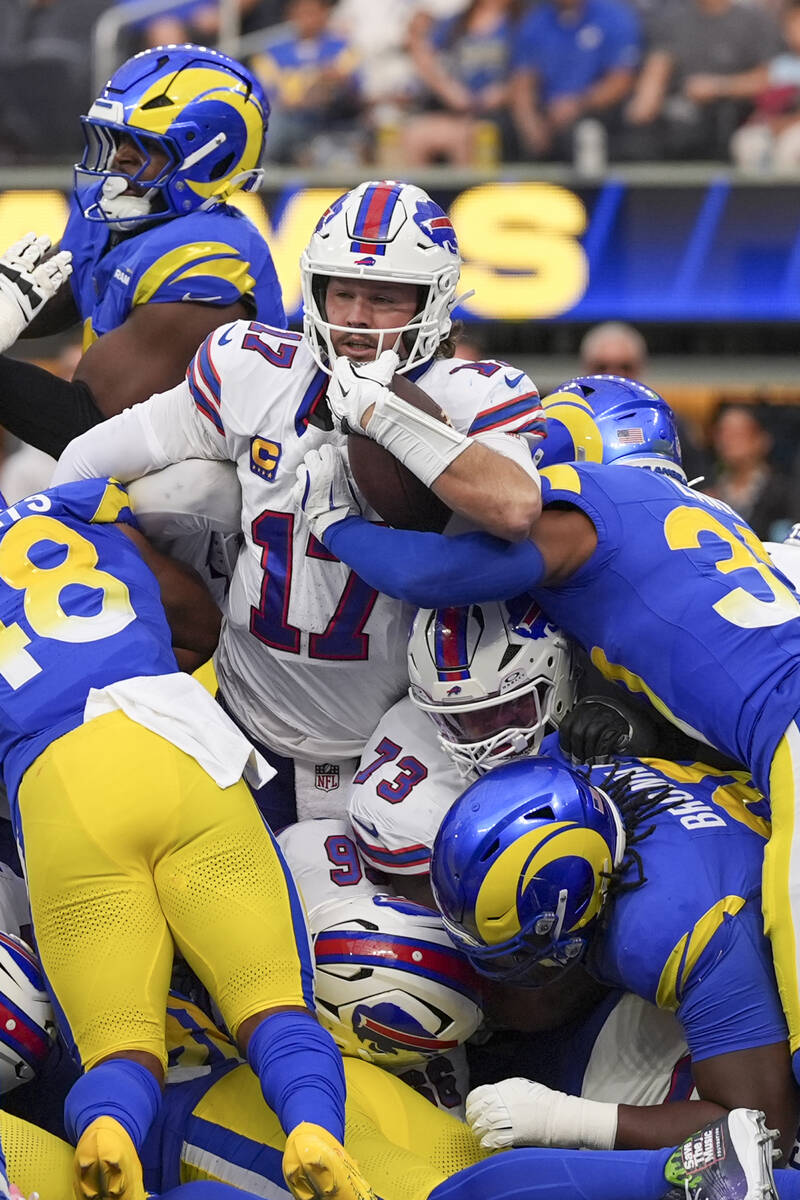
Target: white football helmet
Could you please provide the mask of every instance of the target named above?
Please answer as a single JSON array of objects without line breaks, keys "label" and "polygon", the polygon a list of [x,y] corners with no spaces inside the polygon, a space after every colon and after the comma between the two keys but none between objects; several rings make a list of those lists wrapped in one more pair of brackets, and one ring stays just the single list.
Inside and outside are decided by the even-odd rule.
[{"label": "white football helmet", "polygon": [[763,543],[773,562],[776,566],[790,582],[795,590],[800,593],[800,523],[794,525],[782,543],[767,541]]},{"label": "white football helmet", "polygon": [[447,1054],[474,1034],[482,1023],[481,982],[463,955],[453,947],[438,913],[396,896],[378,895],[340,898],[311,912],[310,920],[316,963],[315,976],[317,1015],[345,1055],[366,1059],[391,1070],[415,1064],[431,1056]]},{"label": "white football helmet", "polygon": [[37,958],[22,939],[0,932],[0,1095],[35,1077],[48,1057],[56,1031],[55,1019]]},{"label": "white football helmet", "polygon": [[394,329],[363,331],[378,338],[377,357],[385,348],[395,348],[401,359],[399,374],[430,358],[450,332],[461,263],[455,232],[447,215],[420,187],[392,181],[368,181],[337,198],[322,215],[300,260],[305,335],[317,364],[328,373],[335,354],[329,333],[347,328],[333,325],[326,319],[325,290],[328,276],[415,284],[420,291],[419,310],[407,325]]},{"label": "white football helmet", "polygon": [[569,640],[544,615],[532,598],[523,596],[509,602],[419,610],[412,625],[408,650],[410,686],[409,694],[414,704],[429,714],[438,726],[440,744],[464,777],[479,774],[521,754],[536,754],[546,733],[552,731],[575,703],[576,683]]}]

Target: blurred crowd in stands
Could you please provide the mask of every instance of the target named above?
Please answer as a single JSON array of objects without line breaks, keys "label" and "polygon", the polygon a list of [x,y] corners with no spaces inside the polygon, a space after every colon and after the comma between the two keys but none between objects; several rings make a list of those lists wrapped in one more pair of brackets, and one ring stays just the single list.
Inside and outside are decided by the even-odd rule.
[{"label": "blurred crowd in stands", "polygon": [[[500,161],[573,162],[584,174],[601,173],[607,161],[698,160],[732,161],[746,171],[774,173],[800,170],[800,0],[239,0],[239,19],[248,44],[248,60],[261,79],[273,104],[267,155],[271,161],[302,166],[362,164],[415,166],[440,163],[481,167]],[[77,115],[91,99],[91,30],[109,0],[1,0],[0,11],[0,162],[63,161],[76,153]],[[183,41],[217,44],[221,20],[215,0],[176,0],[154,16],[135,20],[125,29],[118,58],[144,46]]]}]

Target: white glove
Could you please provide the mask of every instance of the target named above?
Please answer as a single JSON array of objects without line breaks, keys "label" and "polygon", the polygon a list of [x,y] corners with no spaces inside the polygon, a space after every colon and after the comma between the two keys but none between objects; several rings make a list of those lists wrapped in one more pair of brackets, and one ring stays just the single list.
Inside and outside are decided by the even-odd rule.
[{"label": "white glove", "polygon": [[510,1078],[493,1085],[485,1085],[470,1091],[466,1101],[466,1119],[482,1146],[488,1149],[501,1149],[513,1146],[545,1146],[567,1148],[613,1149],[616,1137],[618,1114],[616,1104],[597,1102],[575,1097],[523,1078]]},{"label": "white glove", "polygon": [[384,394],[399,364],[399,357],[394,350],[387,349],[373,362],[357,364],[344,356],[338,356],[334,361],[331,381],[328,387],[327,400],[336,427],[345,433],[352,432],[365,433],[360,422],[364,411]]},{"label": "white glove", "polygon": [[346,469],[344,459],[344,450],[325,442],[319,450],[313,450],[306,454],[303,464],[297,469],[293,499],[294,505],[304,513],[314,536],[321,542],[329,527],[350,516],[361,515],[361,509]]},{"label": "white glove", "polygon": [[22,332],[31,322],[45,303],[53,297],[72,272],[70,251],[61,251],[46,262],[41,261],[51,245],[50,239],[29,233],[8,249],[0,260],[0,353],[14,344]]}]

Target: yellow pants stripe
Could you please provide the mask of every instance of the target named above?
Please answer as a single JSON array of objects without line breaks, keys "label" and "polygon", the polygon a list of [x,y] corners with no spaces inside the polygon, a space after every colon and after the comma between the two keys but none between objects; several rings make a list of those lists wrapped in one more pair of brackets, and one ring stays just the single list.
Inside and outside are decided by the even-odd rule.
[{"label": "yellow pants stripe", "polygon": [[765,847],[762,897],[765,931],[771,942],[776,976],[790,1035],[790,1046],[793,1053],[800,1047],[800,985],[798,971],[800,959],[800,946],[796,916],[800,913],[800,847],[796,843],[796,809],[800,799],[800,730],[793,721],[779,744],[770,768],[770,799],[772,818],[772,834]]},{"label": "yellow pants stripe", "polygon": [[[400,1080],[375,1065],[356,1059],[344,1058],[347,1087],[345,1146],[382,1200],[425,1200],[447,1177],[488,1157],[468,1127],[451,1115],[442,1112]],[[210,1178],[248,1189],[268,1200],[282,1200],[288,1193],[279,1179],[278,1156],[283,1154],[286,1138],[274,1113],[266,1106],[257,1081],[247,1067],[239,1067],[223,1076],[200,1098],[186,1124],[181,1152],[181,1182]]]}]

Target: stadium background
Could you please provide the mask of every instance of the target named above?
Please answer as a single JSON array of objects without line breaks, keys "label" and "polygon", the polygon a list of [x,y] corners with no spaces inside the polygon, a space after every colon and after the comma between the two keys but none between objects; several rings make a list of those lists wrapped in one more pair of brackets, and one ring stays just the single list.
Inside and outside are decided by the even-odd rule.
[{"label": "stadium background", "polygon": [[[615,109],[577,122],[569,137],[535,156],[515,132],[513,102],[486,113],[457,110],[425,83],[424,57],[451,80],[470,63],[458,48],[473,10],[496,9],[511,32],[493,65],[499,79],[513,81],[525,70],[523,29],[537,11],[555,4],[594,5],[599,0],[477,0],[201,0],[3,0],[0,10],[0,237],[5,247],[30,228],[57,240],[64,225],[72,167],[82,145],[78,118],[119,61],[156,40],[194,40],[218,46],[252,64],[272,96],[274,145],[268,153],[262,192],[236,200],[260,227],[272,249],[293,327],[299,322],[298,256],[321,210],[340,192],[366,177],[407,178],[425,187],[452,216],[465,262],[462,288],[476,293],[460,307],[465,355],[505,358],[528,370],[544,393],[580,370],[580,341],[597,322],[627,321],[644,335],[649,351],[644,377],[676,407],[703,473],[712,481],[721,467],[712,429],[721,405],[744,400],[767,430],[768,470],[784,475],[784,526],[800,515],[800,487],[793,496],[800,451],[800,384],[796,346],[800,313],[800,168],[771,161],[769,153],[735,166],[726,130],[773,120],[774,61],[796,61],[797,86],[782,89],[781,121],[800,122],[800,55],[791,54],[792,0],[601,0],[631,12],[639,27],[640,57],[632,73],[632,90]],[[763,75],[745,99],[721,109],[714,137],[673,159],[656,122],[632,152],[625,142],[626,107],[648,60],[699,10],[719,12],[754,9],[766,33],[754,67]],[[442,148],[410,166],[408,132],[443,114],[460,138],[468,122],[467,150],[453,155]],[[75,337],[20,343],[19,351],[69,375],[79,354]]]}]

